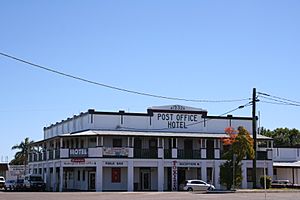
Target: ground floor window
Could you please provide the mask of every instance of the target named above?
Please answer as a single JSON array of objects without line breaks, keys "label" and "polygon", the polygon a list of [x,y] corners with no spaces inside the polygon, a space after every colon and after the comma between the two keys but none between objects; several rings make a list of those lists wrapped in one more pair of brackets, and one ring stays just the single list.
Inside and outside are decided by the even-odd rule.
[{"label": "ground floor window", "polygon": [[253,181],[253,177],[252,179],[253,175],[252,177],[253,172],[252,168],[247,168],[247,182],[252,182]]}]

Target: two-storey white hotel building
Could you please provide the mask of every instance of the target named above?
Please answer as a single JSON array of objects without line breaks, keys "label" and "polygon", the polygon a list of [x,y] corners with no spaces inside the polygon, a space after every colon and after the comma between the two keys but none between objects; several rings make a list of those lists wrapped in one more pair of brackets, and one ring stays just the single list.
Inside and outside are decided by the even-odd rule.
[{"label": "two-storey white hotel building", "polygon": [[[146,113],[128,113],[123,111],[115,112],[98,112],[93,109],[44,128],[44,139],[33,144],[29,157],[29,165],[30,173],[42,174],[46,182],[48,190],[59,191],[79,190],[88,191],[170,191],[179,190],[183,182],[187,179],[201,179],[213,184],[218,188],[222,188],[219,182],[220,164],[224,162],[222,155],[224,151],[222,140],[226,136],[224,129],[229,126],[235,128],[243,125],[251,134],[252,126],[252,117],[236,117],[229,115],[224,117],[216,116],[209,116],[206,110],[178,105],[149,107]],[[258,135],[257,170],[257,180],[263,173],[263,168],[267,169],[268,175],[273,176],[272,157],[272,152],[268,152],[267,148],[272,147],[272,141],[266,137]],[[252,160],[244,159],[242,167],[243,180],[241,188],[252,188]]]}]

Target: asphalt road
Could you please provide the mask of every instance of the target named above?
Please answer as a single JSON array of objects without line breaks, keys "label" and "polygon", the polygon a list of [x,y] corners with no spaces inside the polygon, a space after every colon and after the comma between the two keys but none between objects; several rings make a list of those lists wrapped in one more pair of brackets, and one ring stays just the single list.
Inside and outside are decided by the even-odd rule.
[{"label": "asphalt road", "polygon": [[264,193],[253,193],[249,192],[245,193],[237,193],[215,194],[204,194],[185,192],[98,192],[65,192],[61,193],[35,192],[0,192],[0,200],[156,200],[160,199],[167,200],[197,200],[201,199],[210,200],[263,200],[267,199],[270,200],[296,200],[300,199],[300,192],[283,192],[267,193],[266,198]]}]

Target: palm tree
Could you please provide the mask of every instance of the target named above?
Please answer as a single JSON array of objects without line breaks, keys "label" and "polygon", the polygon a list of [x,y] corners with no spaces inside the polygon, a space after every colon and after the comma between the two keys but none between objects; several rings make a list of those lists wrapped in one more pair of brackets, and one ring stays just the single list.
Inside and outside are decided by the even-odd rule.
[{"label": "palm tree", "polygon": [[10,163],[12,164],[19,165],[24,165],[26,170],[26,166],[28,159],[28,154],[30,151],[30,144],[31,144],[35,141],[30,141],[28,137],[26,137],[24,141],[23,141],[19,144],[14,145],[11,149],[14,150],[18,149],[21,151],[16,152],[15,157]]}]

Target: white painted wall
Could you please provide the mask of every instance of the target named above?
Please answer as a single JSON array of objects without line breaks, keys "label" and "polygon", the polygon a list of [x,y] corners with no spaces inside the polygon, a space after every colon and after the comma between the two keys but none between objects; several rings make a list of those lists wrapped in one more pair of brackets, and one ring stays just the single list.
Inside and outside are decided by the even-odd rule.
[{"label": "white painted wall", "polygon": [[121,126],[121,117],[117,115],[98,115],[94,114],[94,118],[93,127],[95,129],[105,129],[116,130],[117,126]]},{"label": "white painted wall", "polygon": [[[59,135],[74,132],[91,129],[114,130],[120,130],[120,128],[125,131],[127,127],[129,131],[130,130],[145,130],[175,132],[193,132],[224,133],[224,129],[230,125],[230,119],[206,119],[205,124],[201,114],[185,113],[160,113],[154,112],[154,114],[152,117],[147,115],[143,116],[123,115],[116,113],[116,115],[102,114],[82,114],[78,116],[74,116],[68,120],[57,123],[44,131],[44,135],[45,139]],[[235,128],[242,125],[251,133],[252,120],[239,120],[231,119],[231,126]],[[168,122],[184,122],[184,127],[168,128]],[[160,117],[167,114],[169,115],[168,119]],[[93,116],[93,123],[91,123],[91,119]]]},{"label": "white painted wall", "polygon": [[153,126],[150,125],[150,116],[130,116],[124,115],[123,118],[123,124],[119,125],[122,127],[126,127],[140,129],[149,129]]},{"label": "white painted wall", "polygon": [[273,161],[299,161],[300,159],[300,148],[273,148]]},{"label": "white painted wall", "polygon": [[119,183],[113,183],[111,182],[112,174],[112,168],[107,167],[103,167],[103,190],[126,190],[127,192],[127,168],[121,168],[121,182]]}]

